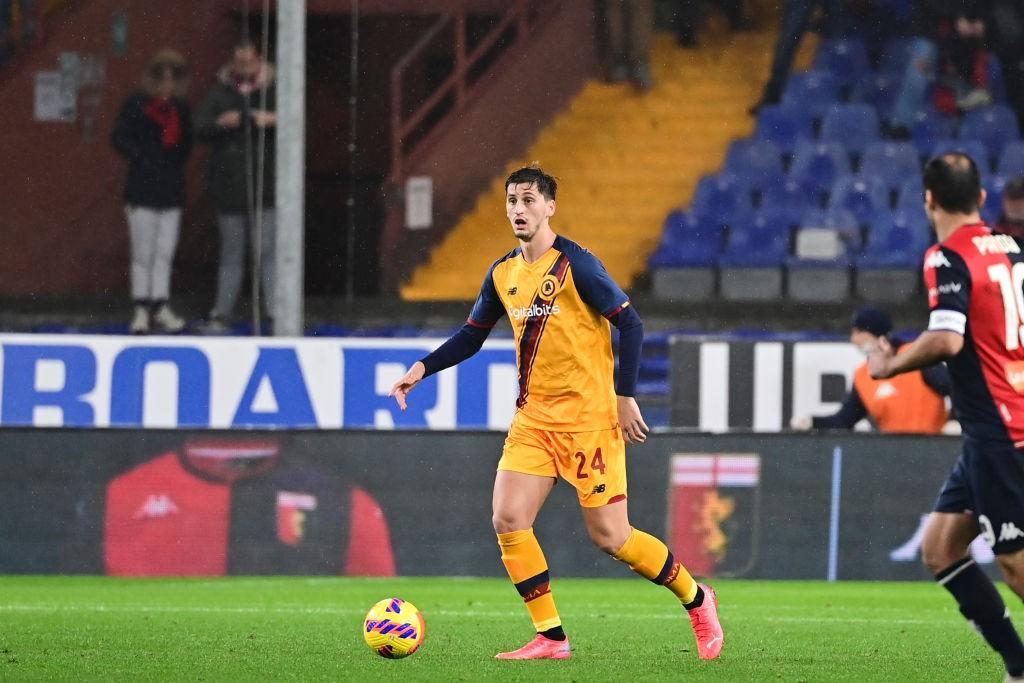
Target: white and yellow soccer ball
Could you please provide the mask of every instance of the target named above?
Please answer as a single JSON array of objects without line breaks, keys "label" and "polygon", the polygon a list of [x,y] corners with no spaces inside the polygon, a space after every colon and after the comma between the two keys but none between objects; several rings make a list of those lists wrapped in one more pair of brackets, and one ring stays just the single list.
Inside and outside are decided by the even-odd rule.
[{"label": "white and yellow soccer ball", "polygon": [[365,619],[363,633],[365,641],[369,647],[382,657],[393,659],[404,658],[416,652],[425,639],[425,622],[422,613],[410,602],[396,598],[387,598],[376,603],[368,612]]}]

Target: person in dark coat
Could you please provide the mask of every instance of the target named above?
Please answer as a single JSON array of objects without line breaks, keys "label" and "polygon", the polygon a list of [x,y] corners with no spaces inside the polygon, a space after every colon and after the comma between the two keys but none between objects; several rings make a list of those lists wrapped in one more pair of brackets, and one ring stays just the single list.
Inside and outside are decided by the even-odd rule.
[{"label": "person in dark coat", "polygon": [[220,259],[216,300],[205,329],[211,332],[224,332],[233,314],[244,276],[248,236],[255,233],[254,226],[259,223],[258,246],[254,245],[260,266],[264,308],[269,311],[273,297],[276,214],[274,209],[275,187],[274,179],[276,110],[273,66],[264,59],[252,43],[242,43],[234,48],[232,60],[223,68],[197,111],[196,121],[197,137],[211,146],[207,181],[217,212],[220,237]]},{"label": "person in dark coat", "polygon": [[111,138],[113,147],[129,161],[124,188],[124,198],[131,243],[131,293],[135,308],[129,330],[134,334],[145,334],[154,326],[165,332],[180,332],[185,322],[169,306],[171,270],[179,236],[182,212],[185,202],[185,165],[192,146],[192,127],[189,105],[183,98],[187,83],[187,66],[181,54],[167,48],[156,53],[147,66],[141,89],[126,99],[115,122]]}]

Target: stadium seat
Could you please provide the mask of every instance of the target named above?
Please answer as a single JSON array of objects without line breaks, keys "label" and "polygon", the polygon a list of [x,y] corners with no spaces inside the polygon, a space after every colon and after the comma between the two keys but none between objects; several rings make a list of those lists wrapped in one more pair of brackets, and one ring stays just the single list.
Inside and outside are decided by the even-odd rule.
[{"label": "stadium seat", "polygon": [[756,139],[767,141],[776,145],[784,154],[791,155],[800,140],[813,138],[813,119],[805,108],[782,104],[765,106],[760,110],[754,135]]},{"label": "stadium seat", "polygon": [[863,241],[861,224],[853,213],[844,207],[831,207],[824,210],[812,210],[805,213],[800,222],[798,229],[798,240],[799,232],[804,230],[829,231],[836,233],[844,243],[843,252],[859,250]]},{"label": "stadium seat", "polygon": [[861,103],[873,106],[882,119],[887,118],[898,94],[900,83],[899,77],[883,72],[865,74],[852,89],[850,99],[851,103]]},{"label": "stadium seat", "polygon": [[998,220],[1002,213],[1002,195],[1009,178],[999,175],[995,175],[983,179],[983,186],[987,194],[986,202],[981,208],[982,218],[990,225],[994,225]]},{"label": "stadium seat", "polygon": [[834,76],[828,72],[816,70],[793,73],[787,82],[782,99],[783,104],[797,107],[807,110],[812,116],[820,118],[830,105],[838,101],[839,95],[839,87]]},{"label": "stadium seat", "polygon": [[797,144],[789,176],[803,187],[805,191],[812,195],[812,202],[816,201],[829,191],[834,183],[839,177],[850,173],[849,158],[842,146],[834,142],[818,142],[807,141]]},{"label": "stadium seat", "polygon": [[702,215],[716,216],[723,224],[728,224],[750,214],[752,210],[751,190],[735,175],[724,172],[717,174],[704,176],[698,183],[691,205],[692,211]]},{"label": "stadium seat", "polygon": [[821,134],[821,139],[825,141],[832,141],[842,144],[849,153],[860,155],[867,146],[879,138],[879,125],[877,113],[872,105],[862,104],[837,104],[829,108],[823,120]]},{"label": "stadium seat", "polygon": [[864,45],[860,40],[846,38],[827,40],[820,43],[815,57],[814,64],[815,69],[833,74],[838,85],[842,88],[850,87],[859,80],[869,71],[870,67],[866,50]]},{"label": "stadium seat", "polygon": [[730,146],[726,157],[725,170],[738,178],[742,184],[750,188],[759,188],[774,182],[784,173],[781,152],[778,146],[769,141],[757,139],[741,139],[733,142]]},{"label": "stadium seat", "polygon": [[988,149],[982,141],[970,139],[943,139],[934,144],[928,158],[933,158],[948,152],[959,152],[969,155],[975,162],[983,176],[990,170]]},{"label": "stadium seat", "polygon": [[929,109],[920,111],[916,114],[915,121],[911,131],[912,141],[923,158],[930,158],[931,151],[937,142],[953,137],[955,127],[953,120],[933,110]]},{"label": "stadium seat", "polygon": [[783,273],[782,266],[788,253],[790,236],[789,227],[775,220],[771,212],[763,212],[730,230],[726,247],[719,261],[719,291],[722,299],[734,301],[763,301],[779,299],[783,290]]},{"label": "stadium seat", "polygon": [[965,116],[959,128],[959,138],[966,140],[979,140],[985,145],[991,158],[998,159],[1004,148],[1008,143],[1020,139],[1016,115],[1013,110],[1004,105],[995,105],[989,107],[970,111]]},{"label": "stadium seat", "polygon": [[1019,177],[1024,177],[1024,141],[1018,140],[1008,143],[998,158],[997,173],[1002,176],[1010,178]]},{"label": "stadium seat", "polygon": [[900,188],[896,200],[896,211],[920,211],[924,216],[925,206],[925,185],[920,175],[906,180]]},{"label": "stadium seat", "polygon": [[763,188],[759,194],[759,201],[755,207],[758,211],[779,209],[799,211],[801,216],[805,209],[814,208],[812,199],[796,179],[784,176],[777,182]]},{"label": "stadium seat", "polygon": [[921,168],[920,159],[914,146],[910,143],[880,141],[871,144],[865,151],[861,163],[859,174],[860,178],[875,178],[882,181],[889,190],[896,190],[902,187],[907,180],[913,177],[920,177]]},{"label": "stadium seat", "polygon": [[883,225],[873,229],[863,253],[856,258],[855,292],[862,300],[880,303],[903,303],[915,293],[920,279],[919,268],[922,255],[927,247],[919,240],[914,228],[904,223],[886,218]]},{"label": "stadium seat", "polygon": [[722,227],[717,218],[693,212],[674,211],[666,219],[658,249],[650,257],[648,263],[652,273],[652,292],[657,299],[689,301],[703,300],[714,296],[716,263],[722,247]]},{"label": "stadium seat", "polygon": [[838,179],[832,189],[828,205],[829,209],[844,209],[850,212],[857,223],[863,225],[870,223],[880,212],[890,210],[890,191],[886,183],[879,179],[869,176],[856,176],[848,175]]}]

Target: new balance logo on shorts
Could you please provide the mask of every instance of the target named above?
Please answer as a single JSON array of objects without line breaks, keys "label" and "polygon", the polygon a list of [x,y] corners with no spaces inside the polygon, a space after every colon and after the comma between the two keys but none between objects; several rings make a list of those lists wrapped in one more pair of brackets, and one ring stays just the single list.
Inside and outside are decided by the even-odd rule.
[{"label": "new balance logo on shorts", "polygon": [[592,494],[597,494],[604,493],[606,489],[606,485],[604,484],[598,484],[600,485],[596,485],[593,489]]}]

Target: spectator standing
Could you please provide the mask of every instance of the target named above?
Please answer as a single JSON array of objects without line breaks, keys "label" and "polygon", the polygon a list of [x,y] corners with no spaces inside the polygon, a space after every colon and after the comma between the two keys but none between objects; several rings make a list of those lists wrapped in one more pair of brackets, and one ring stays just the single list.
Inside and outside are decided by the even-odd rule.
[{"label": "spectator standing", "polygon": [[785,0],[782,9],[779,33],[774,50],[771,71],[759,102],[751,108],[751,113],[756,114],[762,106],[778,103],[781,99],[793,61],[803,37],[810,27],[811,19],[815,9],[820,8],[823,14],[823,26],[826,37],[831,37],[840,20],[842,9],[842,0]]},{"label": "spectator standing", "polygon": [[646,91],[653,87],[654,83],[649,63],[650,47],[654,24],[653,0],[603,0],[601,16],[607,53],[607,66],[608,80],[614,84],[629,80],[637,90]]},{"label": "spectator standing", "polygon": [[[944,397],[950,394],[951,379],[944,364],[938,363],[918,371],[886,380],[871,379],[866,361],[855,371],[853,386],[843,401],[839,411],[832,415],[819,417],[797,416],[791,422],[791,427],[798,430],[819,429],[851,429],[862,419],[868,416],[881,432],[941,433],[948,420],[948,412]],[[889,314],[876,308],[863,307],[852,317],[850,341],[867,355],[876,347],[880,339],[885,338],[897,349],[901,343],[891,335],[892,325]]]},{"label": "spectator standing", "polygon": [[272,307],[276,226],[274,168],[275,158],[273,129],[277,122],[273,66],[265,60],[253,44],[245,42],[234,47],[232,59],[218,74],[217,79],[200,106],[196,118],[197,137],[211,146],[207,182],[216,208],[220,239],[220,257],[216,299],[205,328],[211,332],[224,332],[232,317],[242,285],[248,241],[247,236],[255,232],[257,207],[262,209],[262,221],[256,258],[260,264],[263,305],[267,311]]},{"label": "spectator standing", "polygon": [[125,209],[130,232],[131,260],[130,278],[134,312],[130,325],[132,334],[145,334],[154,326],[165,332],[180,332],[185,322],[169,307],[171,269],[177,245],[185,196],[184,167],[192,146],[192,126],[189,106],[183,98],[187,85],[187,66],[181,54],[167,48],[156,53],[147,66],[140,91],[129,96],[122,106],[111,136],[113,146],[129,163],[124,188]]}]

